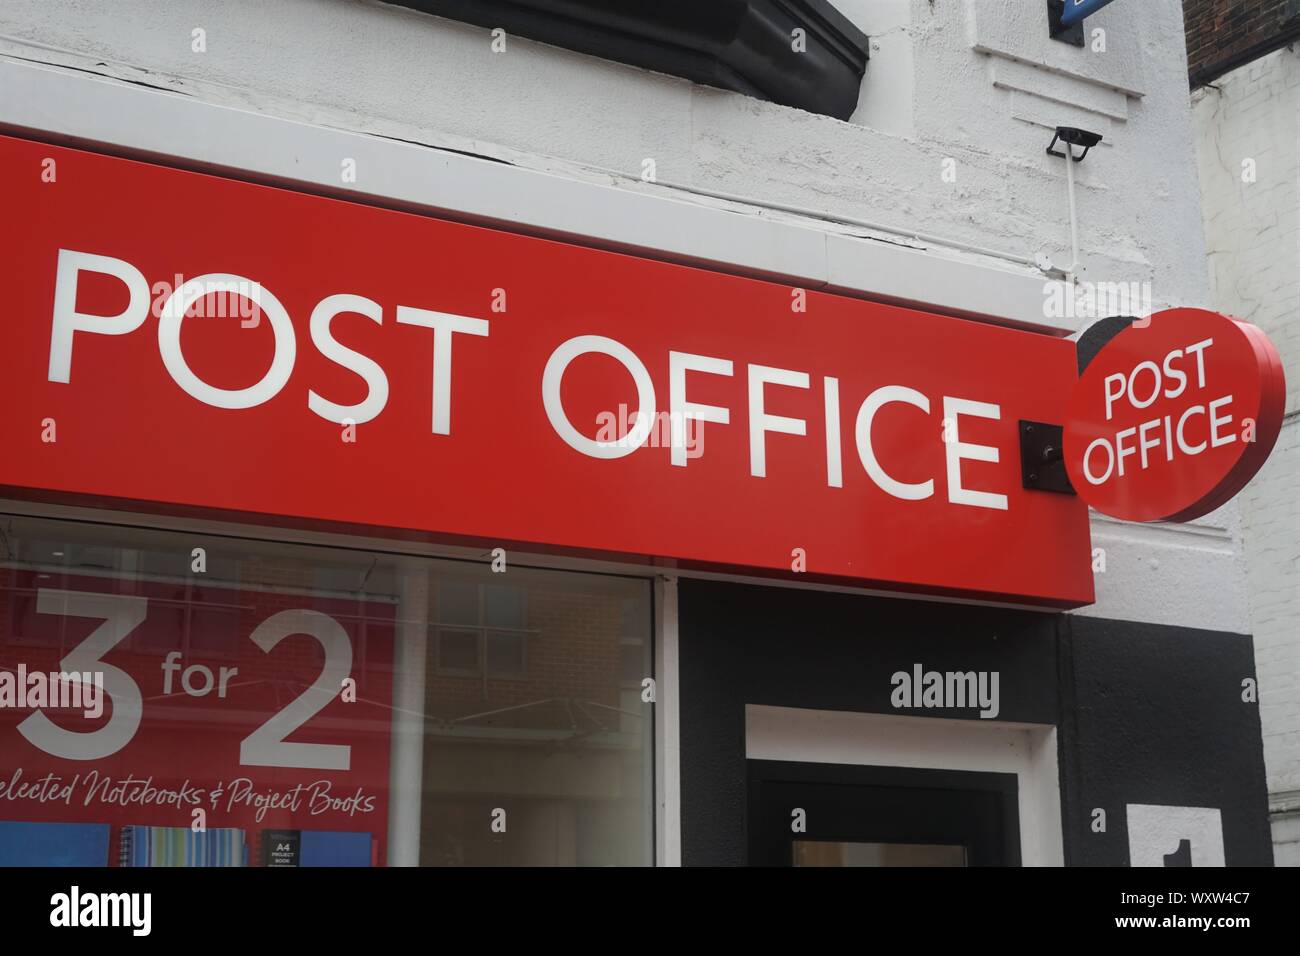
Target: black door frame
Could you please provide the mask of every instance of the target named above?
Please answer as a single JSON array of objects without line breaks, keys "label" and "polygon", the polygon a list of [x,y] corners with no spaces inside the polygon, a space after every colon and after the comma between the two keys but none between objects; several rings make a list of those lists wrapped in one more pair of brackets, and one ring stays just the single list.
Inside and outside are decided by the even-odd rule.
[{"label": "black door frame", "polygon": [[[747,793],[747,846],[750,865],[755,865],[755,858],[763,855],[756,850],[759,840],[776,841],[776,835],[758,832],[762,815],[760,808],[764,785],[773,783],[810,786],[829,785],[852,787],[892,788],[991,794],[996,796],[1001,837],[999,849],[1005,865],[1020,866],[1022,861],[1020,840],[1018,779],[1014,773],[797,762],[748,759],[746,763]],[[855,841],[863,839],[861,834],[842,828],[808,835],[813,838]],[[795,834],[783,831],[781,839],[793,841]]]}]

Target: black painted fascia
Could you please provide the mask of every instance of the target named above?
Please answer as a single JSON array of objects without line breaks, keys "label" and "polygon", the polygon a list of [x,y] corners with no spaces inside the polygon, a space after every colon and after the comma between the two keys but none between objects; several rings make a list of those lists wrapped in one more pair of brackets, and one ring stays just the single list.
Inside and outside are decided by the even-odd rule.
[{"label": "black painted fascia", "polygon": [[[848,119],[855,109],[868,58],[868,38],[826,0],[386,0],[397,5],[574,50],[840,119]],[[796,27],[805,30],[806,51],[795,53],[792,32]]]}]

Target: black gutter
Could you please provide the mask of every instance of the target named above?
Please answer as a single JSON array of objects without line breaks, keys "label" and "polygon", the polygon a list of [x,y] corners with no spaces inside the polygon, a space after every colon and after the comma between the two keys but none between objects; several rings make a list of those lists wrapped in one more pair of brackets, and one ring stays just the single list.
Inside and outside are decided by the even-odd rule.
[{"label": "black gutter", "polygon": [[[386,0],[397,5],[491,29],[502,28],[508,36],[519,36],[844,120],[854,112],[869,55],[869,39],[827,0]],[[796,50],[795,30],[803,30],[802,49]],[[489,55],[489,39],[484,37],[484,54]]]}]

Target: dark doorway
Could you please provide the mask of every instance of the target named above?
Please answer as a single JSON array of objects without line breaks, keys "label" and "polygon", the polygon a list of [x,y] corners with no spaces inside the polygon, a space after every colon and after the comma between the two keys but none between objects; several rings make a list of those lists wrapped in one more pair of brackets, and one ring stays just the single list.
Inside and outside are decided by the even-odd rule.
[{"label": "dark doorway", "polygon": [[758,866],[1020,866],[1017,781],[1014,774],[748,760],[748,824],[749,864]]}]

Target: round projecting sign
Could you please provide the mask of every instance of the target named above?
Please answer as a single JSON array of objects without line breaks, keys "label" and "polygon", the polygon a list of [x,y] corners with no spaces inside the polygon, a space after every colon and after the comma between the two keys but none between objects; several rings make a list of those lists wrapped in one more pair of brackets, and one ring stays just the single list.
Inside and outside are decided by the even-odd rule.
[{"label": "round projecting sign", "polygon": [[1129,325],[1104,344],[1084,370],[1072,394],[1064,430],[1063,451],[1069,477],[1078,494],[1098,512],[1133,521],[1187,521],[1213,511],[1236,495],[1261,467],[1278,437],[1285,406],[1285,378],[1277,351],[1259,328],[1206,310],[1181,308],[1163,311]]}]

